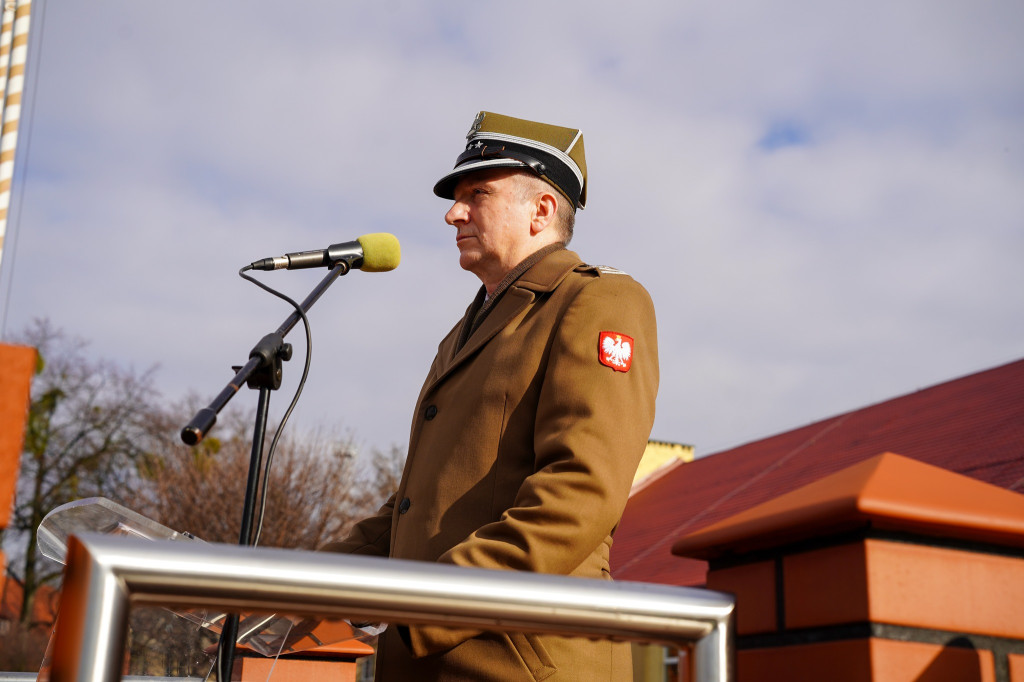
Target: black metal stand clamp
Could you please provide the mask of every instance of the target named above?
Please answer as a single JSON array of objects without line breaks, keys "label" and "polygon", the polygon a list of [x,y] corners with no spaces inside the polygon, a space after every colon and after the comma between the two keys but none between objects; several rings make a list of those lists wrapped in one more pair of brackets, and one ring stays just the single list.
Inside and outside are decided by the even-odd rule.
[{"label": "black metal stand clamp", "polygon": [[[197,445],[215,424],[219,413],[244,384],[259,391],[257,410],[254,424],[252,448],[238,545],[249,546],[253,544],[253,523],[261,472],[269,406],[270,392],[281,387],[283,375],[283,363],[292,357],[292,345],[284,342],[285,336],[337,278],[347,273],[352,268],[342,259],[334,264],[332,269],[300,305],[302,314],[295,310],[276,331],[264,336],[252,350],[246,365],[233,367],[237,374],[208,406],[199,410],[181,432],[181,438],[187,445]],[[223,625],[218,650],[218,679],[226,681],[231,679],[239,619],[237,614],[230,614]]]}]

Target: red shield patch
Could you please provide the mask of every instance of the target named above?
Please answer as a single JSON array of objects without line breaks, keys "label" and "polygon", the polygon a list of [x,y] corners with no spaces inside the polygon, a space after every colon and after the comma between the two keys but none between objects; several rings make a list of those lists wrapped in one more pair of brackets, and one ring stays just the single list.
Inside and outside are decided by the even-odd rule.
[{"label": "red shield patch", "polygon": [[611,331],[602,331],[599,336],[598,353],[600,362],[616,371],[626,372],[630,369],[634,348],[634,339],[626,335]]}]

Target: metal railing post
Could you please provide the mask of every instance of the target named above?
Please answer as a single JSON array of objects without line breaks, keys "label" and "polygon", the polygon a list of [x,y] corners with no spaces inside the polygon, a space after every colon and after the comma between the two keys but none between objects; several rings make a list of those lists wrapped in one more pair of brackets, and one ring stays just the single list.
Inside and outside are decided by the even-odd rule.
[{"label": "metal railing post", "polygon": [[93,552],[85,543],[69,542],[67,566],[75,566],[74,570],[66,570],[62,590],[62,601],[54,644],[55,653],[51,670],[51,679],[98,680],[119,680],[128,625],[129,592],[114,570],[102,563],[103,552]]}]

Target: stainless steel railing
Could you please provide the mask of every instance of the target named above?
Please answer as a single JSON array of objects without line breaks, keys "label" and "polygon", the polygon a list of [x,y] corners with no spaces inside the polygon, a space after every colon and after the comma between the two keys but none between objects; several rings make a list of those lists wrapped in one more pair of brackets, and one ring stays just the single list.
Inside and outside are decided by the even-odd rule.
[{"label": "stainless steel railing", "polygon": [[[158,677],[147,675],[127,675],[121,679],[125,682],[203,682],[203,678],[199,677]],[[36,673],[14,673],[0,672],[0,682],[35,682],[40,678]]]},{"label": "stainless steel railing", "polygon": [[734,600],[729,595],[703,590],[636,583],[614,582],[323,553],[193,543],[151,542],[116,536],[86,535],[71,538],[50,677],[55,682],[105,682],[119,680],[130,604],[272,612],[509,631],[540,632],[654,642],[692,650],[690,679],[700,682],[731,682],[734,678],[733,618]]}]

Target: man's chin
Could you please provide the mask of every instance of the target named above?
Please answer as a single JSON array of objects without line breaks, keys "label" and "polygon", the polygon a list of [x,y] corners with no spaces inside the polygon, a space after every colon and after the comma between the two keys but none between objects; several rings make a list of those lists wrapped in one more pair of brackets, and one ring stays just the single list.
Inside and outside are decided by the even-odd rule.
[{"label": "man's chin", "polygon": [[472,271],[474,268],[481,260],[479,254],[469,250],[460,250],[460,254],[459,263],[461,268],[468,271]]}]

